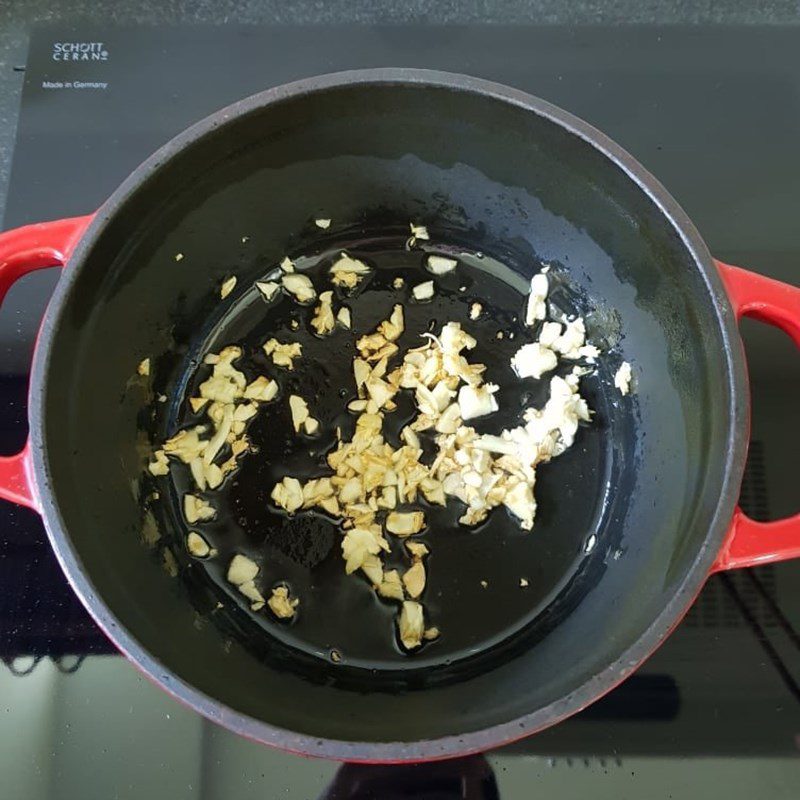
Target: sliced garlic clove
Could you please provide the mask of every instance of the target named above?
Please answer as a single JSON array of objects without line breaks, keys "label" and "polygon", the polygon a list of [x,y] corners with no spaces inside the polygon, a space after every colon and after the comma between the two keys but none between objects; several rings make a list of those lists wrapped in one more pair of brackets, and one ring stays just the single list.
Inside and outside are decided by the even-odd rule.
[{"label": "sliced garlic clove", "polygon": [[272,589],[272,594],[267,604],[274,615],[280,619],[289,619],[295,616],[297,607],[299,604],[299,599],[290,597],[288,588],[284,586],[279,586]]},{"label": "sliced garlic clove", "polygon": [[187,551],[193,556],[197,558],[207,558],[213,552],[205,539],[198,533],[194,531],[190,531],[186,539]]},{"label": "sliced garlic clove", "polygon": [[409,536],[419,532],[425,527],[425,519],[423,511],[414,511],[412,512],[393,512],[387,515],[385,526],[388,532],[401,537]]},{"label": "sliced garlic clove", "polygon": [[434,296],[435,290],[433,281],[427,281],[413,287],[412,292],[414,298],[418,301],[425,301],[430,299]]},{"label": "sliced garlic clove", "polygon": [[235,554],[228,567],[226,577],[229,582],[236,586],[240,586],[254,580],[259,572],[259,566],[249,558],[241,554]]},{"label": "sliced garlic clove", "polygon": [[291,294],[300,304],[307,304],[312,302],[316,299],[317,294],[311,281],[307,275],[295,273],[291,273],[282,275],[281,282],[284,290]]},{"label": "sliced garlic clove", "polygon": [[458,263],[456,259],[446,257],[439,255],[432,254],[427,256],[426,262],[426,266],[429,272],[436,275],[441,275],[446,274],[454,270]]},{"label": "sliced garlic clove", "polygon": [[403,602],[401,611],[398,622],[399,633],[401,642],[404,647],[409,650],[415,649],[421,645],[424,628],[424,614],[422,605],[414,600]]},{"label": "sliced garlic clove", "polygon": [[271,301],[280,289],[280,283],[273,281],[258,281],[255,285],[262,295],[267,301]]}]

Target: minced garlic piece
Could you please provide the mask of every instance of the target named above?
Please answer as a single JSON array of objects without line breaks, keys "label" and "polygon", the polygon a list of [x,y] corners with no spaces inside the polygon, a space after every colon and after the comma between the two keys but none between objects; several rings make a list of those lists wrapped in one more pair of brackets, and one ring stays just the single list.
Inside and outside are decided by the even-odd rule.
[{"label": "minced garlic piece", "polygon": [[331,219],[321,218],[315,220],[315,225],[320,228],[324,230],[329,228],[331,224]]},{"label": "minced garlic piece", "polygon": [[237,553],[230,562],[227,573],[227,580],[237,586],[252,580],[258,575],[259,568],[257,564],[246,556]]},{"label": "minced garlic piece", "polygon": [[[317,432],[318,424],[310,415],[306,401],[297,395],[289,395],[289,403],[293,425],[295,432],[299,432],[305,425],[307,433]],[[310,419],[312,421],[310,425],[306,426]],[[308,430],[309,426],[313,430]]]},{"label": "minced garlic piece", "polygon": [[169,462],[165,452],[162,448],[153,452],[153,461],[148,464],[148,471],[154,476],[166,476],[169,472]]},{"label": "minced garlic piece", "polygon": [[405,599],[404,589],[398,570],[388,570],[383,575],[383,581],[377,587],[378,594],[383,598],[401,601]]},{"label": "minced garlic piece", "polygon": [[458,395],[458,403],[462,420],[467,420],[491,414],[498,410],[498,404],[494,395],[500,388],[494,384],[483,384],[477,387],[469,385],[461,386]]},{"label": "minced garlic piece", "polygon": [[408,594],[413,599],[417,599],[422,593],[424,589],[426,581],[426,575],[424,566],[422,561],[416,561],[402,576],[403,583]]},{"label": "minced garlic piece", "polygon": [[556,368],[558,361],[556,353],[538,342],[523,345],[511,359],[511,365],[518,377],[523,378],[532,377],[538,379],[545,373]]},{"label": "minced garlic piece", "polygon": [[343,252],[330,268],[331,279],[333,284],[348,289],[354,289],[362,279],[371,271],[369,266],[360,260],[351,257]]},{"label": "minced garlic piece", "polygon": [[180,262],[184,258],[184,254],[179,252],[180,253],[176,253],[174,258],[176,262]]},{"label": "minced garlic piece", "polygon": [[482,312],[483,308],[481,304],[475,301],[470,307],[469,316],[471,320],[477,320],[480,316]]},{"label": "minced garlic piece", "polygon": [[208,441],[201,439],[199,435],[205,431],[204,426],[198,426],[190,430],[181,430],[174,436],[167,440],[164,444],[164,451],[168,455],[175,456],[185,463],[189,463],[199,456],[202,456],[208,445]]},{"label": "minced garlic piece", "polygon": [[295,273],[295,265],[293,261],[287,256],[282,259],[280,263],[281,270],[286,274]]},{"label": "minced garlic piece", "polygon": [[432,274],[441,275],[451,272],[458,264],[457,260],[439,255],[432,254],[427,256],[426,263],[426,267]]},{"label": "minced garlic piece", "polygon": [[424,616],[422,604],[412,600],[403,602],[401,611],[398,622],[399,632],[401,643],[406,649],[411,650],[421,646],[424,628]]},{"label": "minced garlic piece", "polygon": [[420,559],[429,554],[429,551],[427,547],[424,543],[411,540],[405,542],[405,546],[414,559]]},{"label": "minced garlic piece", "polygon": [[431,641],[436,639],[440,636],[440,632],[438,628],[434,626],[424,630],[423,639],[427,641]]},{"label": "minced garlic piece", "polygon": [[521,588],[526,588],[530,585],[528,579],[524,578],[520,578],[519,584]]},{"label": "minced garlic piece", "polygon": [[185,494],[183,504],[184,514],[188,523],[193,524],[199,521],[206,521],[214,518],[216,514],[215,510],[208,502],[197,496],[192,494]]},{"label": "minced garlic piece", "polygon": [[303,506],[304,502],[303,488],[298,480],[292,477],[284,477],[282,481],[276,484],[273,489],[271,495],[272,500],[290,514],[292,514]]},{"label": "minced garlic piece", "polygon": [[138,364],[137,371],[140,376],[146,377],[150,375],[151,362],[149,357],[144,359]]},{"label": "minced garlic piece", "polygon": [[372,524],[368,526],[352,528],[346,532],[341,545],[342,553],[346,563],[345,568],[346,573],[350,574],[361,568],[369,555],[378,555],[382,550],[388,552],[390,548],[388,543],[382,535],[378,525]]},{"label": "minced garlic piece", "polygon": [[426,226],[410,223],[410,229],[412,236],[412,240],[416,239],[425,240],[429,240],[429,234]]},{"label": "minced garlic piece", "polygon": [[186,539],[187,549],[192,556],[199,558],[206,558],[213,554],[214,552],[205,539],[201,535],[194,531],[190,531]]},{"label": "minced garlic piece", "polygon": [[317,295],[313,285],[310,279],[307,275],[295,273],[283,274],[281,282],[284,289],[295,297],[298,302],[307,304],[316,299]]},{"label": "minced garlic piece", "polygon": [[278,385],[276,381],[263,376],[259,376],[252,382],[246,386],[244,393],[244,398],[261,402],[269,402],[278,394]]},{"label": "minced garlic piece", "polygon": [[392,284],[394,289],[401,289],[405,285],[405,281],[402,277],[398,276],[399,277],[395,277]]},{"label": "minced garlic piece", "polygon": [[336,318],[337,322],[343,327],[349,329],[352,327],[351,312],[349,308],[343,306],[337,313]]},{"label": "minced garlic piece", "polygon": [[277,366],[281,366],[293,370],[293,359],[302,356],[302,346],[300,342],[288,343],[282,343],[274,338],[270,338],[263,346],[265,353],[271,356],[273,363]]},{"label": "minced garlic piece", "polygon": [[427,281],[413,287],[412,292],[414,298],[418,301],[430,300],[434,295],[435,291],[433,281]]},{"label": "minced garlic piece", "polygon": [[415,511],[411,512],[391,512],[386,519],[386,530],[398,536],[403,537],[415,534],[422,530],[425,525],[425,519],[423,511]]},{"label": "minced garlic piece", "polygon": [[547,311],[546,304],[546,300],[549,289],[549,284],[547,276],[543,273],[538,273],[531,279],[529,296],[527,301],[525,323],[529,327],[534,325],[536,321],[545,319]]},{"label": "minced garlic piece", "polygon": [[265,600],[255,585],[254,580],[259,571],[258,565],[250,559],[240,554],[236,554],[231,561],[227,573],[227,580],[238,588],[240,592],[251,601],[251,610],[259,610],[264,607]]},{"label": "minced garlic piece", "polygon": [[194,413],[197,413],[203,409],[209,402],[209,398],[198,397],[194,397],[189,399],[189,403],[191,408]]},{"label": "minced garlic piece", "polygon": [[316,307],[311,321],[311,325],[320,336],[329,334],[334,330],[336,322],[333,312],[332,302],[333,298],[333,291],[326,291],[319,295],[320,304]]},{"label": "minced garlic piece", "polygon": [[232,292],[235,287],[237,283],[237,276],[231,276],[224,281],[221,285],[220,292],[220,297],[224,299]]},{"label": "minced garlic piece", "polygon": [[626,361],[621,364],[621,365],[615,374],[614,381],[615,387],[619,390],[622,395],[627,395],[630,390],[630,384],[632,377],[632,372],[631,365]]},{"label": "minced garlic piece", "polygon": [[284,586],[279,586],[272,589],[272,594],[267,603],[270,609],[275,616],[280,619],[291,619],[296,613],[296,609],[299,604],[299,599],[295,598],[290,598],[288,588]]},{"label": "minced garlic piece", "polygon": [[271,301],[280,288],[280,283],[273,281],[257,281],[255,285],[262,295],[267,301]]}]

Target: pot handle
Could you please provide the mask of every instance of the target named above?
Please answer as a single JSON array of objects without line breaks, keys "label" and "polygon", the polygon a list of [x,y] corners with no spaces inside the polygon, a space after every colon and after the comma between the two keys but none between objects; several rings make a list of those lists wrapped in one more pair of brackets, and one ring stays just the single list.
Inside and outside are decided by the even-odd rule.
[{"label": "pot handle", "polygon": [[[92,219],[90,215],[30,225],[0,233],[0,304],[16,280],[29,273],[44,268],[64,266],[78,241]],[[0,498],[38,511],[38,500],[34,488],[29,442],[20,452],[11,456],[0,457]]]},{"label": "pot handle", "polygon": [[[800,288],[720,262],[716,262],[737,318],[747,316],[775,326],[787,333],[800,349]],[[777,561],[800,557],[800,513],[781,520],[761,522],[752,519],[737,507],[725,542],[713,566],[712,571],[754,566]]]}]

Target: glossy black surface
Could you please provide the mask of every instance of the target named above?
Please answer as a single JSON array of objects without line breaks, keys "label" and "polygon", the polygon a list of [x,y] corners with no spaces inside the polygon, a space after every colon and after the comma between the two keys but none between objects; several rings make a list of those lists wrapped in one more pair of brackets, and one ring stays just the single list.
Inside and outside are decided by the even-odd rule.
[{"label": "glossy black surface", "polygon": [[[586,755],[588,760],[580,769],[588,770],[596,790],[618,786],[651,792],[667,791],[670,782],[647,777],[652,771],[636,757],[642,754],[700,754],[711,756],[764,754],[774,757],[793,752],[798,719],[797,690],[797,649],[790,631],[797,626],[796,567],[789,565],[762,570],[755,574],[712,579],[689,618],[637,676],[581,717],[522,744],[507,749],[490,759],[508,796],[530,797],[531,780],[567,793],[583,781],[574,768],[583,762],[567,762],[558,756]],[[190,797],[202,782],[212,796],[240,782],[240,792],[258,791],[250,787],[262,786],[259,797],[283,785],[293,797],[319,793],[331,772],[327,767],[280,756],[264,778],[266,751],[234,738],[228,747],[213,730],[205,747],[214,764],[241,765],[236,777],[217,784],[207,771],[203,779],[192,778],[181,758],[182,746],[169,735],[163,713],[148,718],[147,735],[155,741],[163,735],[169,737],[167,769],[163,758],[137,754],[133,761],[139,768],[127,777],[123,763],[131,758],[131,745],[123,746],[126,734],[120,730],[117,750],[109,726],[105,740],[94,745],[81,731],[81,709],[85,704],[102,702],[106,695],[97,670],[109,662],[93,658],[65,681],[73,681],[75,698],[64,703],[62,716],[38,723],[50,727],[58,744],[52,754],[42,751],[68,779],[72,772],[66,759],[74,755],[78,762],[97,765],[96,785],[137,797],[149,786],[156,797],[169,790],[173,797],[179,784]],[[3,568],[9,582],[20,588],[5,599],[2,621],[3,652],[9,660],[17,656],[16,670],[26,669],[28,652],[54,656],[101,651],[106,646],[62,582],[34,516],[5,508]],[[80,166],[80,159],[62,159],[49,145],[54,125],[47,103],[29,106],[28,121],[39,117],[49,135],[41,137],[23,121],[21,140],[30,154],[21,176],[32,177],[38,168],[41,178],[16,184],[10,212],[18,222],[57,212],[58,202],[76,203],[70,214],[84,209],[74,187],[79,184],[89,195],[95,185],[93,203],[102,196],[104,180],[112,186],[121,176],[102,170],[82,171],[80,182],[67,171]],[[138,697],[142,721],[151,696],[161,701],[161,696],[148,687],[146,695],[126,688],[125,675],[132,674],[124,661],[113,659],[122,671],[116,693],[105,701],[121,715],[128,713],[126,697]],[[698,180],[709,163],[700,143],[696,143],[697,160],[691,169],[692,152],[681,152],[670,174],[679,173],[690,187],[692,175]],[[651,113],[665,117],[649,129],[659,142],[669,130],[668,121],[675,119],[680,100],[662,95]],[[62,169],[62,192],[29,193],[44,180],[53,181],[48,158],[54,157]],[[105,101],[83,99],[79,102],[98,103],[101,117],[85,117],[84,141],[91,142],[106,116]],[[130,142],[142,142],[142,131],[131,126],[112,138],[129,142],[129,148],[111,147],[115,154],[137,151]],[[19,380],[8,382],[6,407],[19,410],[22,394]],[[748,783],[741,777],[726,785],[723,771],[716,770],[714,781],[727,786],[725,795],[744,790]],[[183,720],[184,727],[197,720],[164,698],[168,716]],[[614,41],[597,32],[582,39],[592,53],[608,51],[590,49]],[[782,37],[773,39],[772,59],[762,59],[759,69],[766,70],[780,57]],[[708,102],[724,104],[725,75],[717,68],[714,79],[722,82],[723,95],[704,93]],[[20,439],[20,415],[14,425],[6,419],[9,447]],[[730,230],[728,258],[736,259],[736,244],[746,233]],[[16,320],[37,315],[29,304],[17,309],[10,305],[10,312]],[[19,764],[33,764],[38,750],[31,744],[23,753]],[[762,468],[753,483],[757,500],[765,495]],[[588,101],[578,93],[571,104],[567,95],[555,99],[573,108]],[[6,719],[9,726],[21,719],[22,707],[15,704]],[[98,154],[110,143],[105,136],[89,149]],[[623,117],[618,131],[604,125],[625,144]],[[538,51],[553,45],[553,34],[549,31]],[[560,67],[557,58],[551,58],[548,67],[554,76]],[[316,775],[317,789],[308,790],[308,775]],[[694,185],[698,197],[708,192],[708,185]],[[536,753],[556,757],[555,761],[536,760]],[[739,130],[737,142],[756,136]],[[516,31],[506,43],[527,39]],[[70,658],[59,658],[65,669],[75,664]],[[561,49],[566,57],[576,58],[577,50]],[[246,61],[247,48],[237,48],[238,57]],[[702,87],[702,72],[695,75],[694,83]],[[780,480],[767,480],[767,494],[771,485],[780,485]],[[38,797],[32,788],[19,796]],[[50,38],[42,42],[42,54],[46,54]],[[17,343],[16,351],[25,350],[25,339]],[[37,666],[39,676],[48,667],[46,663]],[[75,774],[76,786],[88,785]],[[29,713],[24,721],[28,727],[34,722]],[[768,189],[761,189],[757,196],[768,197]],[[780,495],[772,507],[782,508]],[[294,761],[303,765],[298,771],[291,766]],[[635,775],[624,768],[635,764]],[[128,162],[120,171],[126,172],[133,164]],[[780,268],[784,257],[772,261]],[[638,139],[646,150],[647,137]],[[760,101],[768,108],[769,95]],[[291,37],[282,36],[291,49]],[[211,93],[204,93],[201,102],[206,102]],[[729,775],[741,775],[729,766]],[[79,676],[95,675],[89,682]],[[747,760],[738,764],[746,772]],[[25,680],[35,680],[36,670]],[[770,215],[768,202],[762,212]],[[779,225],[773,213],[771,225]],[[741,251],[740,261],[749,254]],[[569,43],[572,33],[562,39]],[[285,60],[276,69],[285,69]],[[725,48],[716,52],[720,59]],[[178,114],[173,103],[170,112]],[[668,174],[661,175],[670,184]],[[763,362],[755,367],[764,370]]]}]

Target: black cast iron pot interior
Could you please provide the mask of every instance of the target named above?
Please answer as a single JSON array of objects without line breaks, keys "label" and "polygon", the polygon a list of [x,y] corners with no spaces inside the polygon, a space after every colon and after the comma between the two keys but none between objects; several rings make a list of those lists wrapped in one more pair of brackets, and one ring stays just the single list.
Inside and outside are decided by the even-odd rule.
[{"label": "black cast iron pot interior", "polygon": [[[76,256],[74,273],[60,289],[61,308],[46,319],[47,354],[39,357],[41,429],[33,432],[46,473],[44,511],[54,544],[76,587],[117,642],[155,678],[204,713],[247,735],[303,752],[349,758],[419,758],[480,749],[544,726],[589,702],[628,673],[672,626],[702,583],[731,511],[729,440],[735,425],[728,333],[703,245],[682,238],[689,226],[675,206],[684,233],[622,166],[589,142],[550,117],[561,113],[531,98],[468,79],[397,72],[391,81],[352,75],[275,91],[231,107],[179,137],[130,178],[101,211]],[[564,307],[590,314],[588,328],[612,353],[586,392],[598,417],[564,458],[540,470],[538,527],[524,534],[504,516],[486,530],[464,534],[463,555],[458,556],[451,531],[447,553],[432,566],[445,587],[491,575],[496,609],[481,616],[479,592],[464,590],[461,604],[443,615],[441,646],[370,669],[368,653],[338,665],[271,635],[234,607],[219,614],[214,587],[184,553],[169,520],[174,497],[147,504],[141,470],[154,442],[175,424],[184,387],[205,346],[237,332],[236,314],[248,314],[247,288],[286,254],[319,246],[320,231],[310,221],[323,214],[355,241],[384,230],[397,235],[410,220],[428,223],[435,237],[510,264],[522,288],[541,263],[551,263]],[[229,274],[237,274],[243,298],[230,318],[221,315],[217,286]],[[624,399],[613,389],[613,370],[624,357],[636,366],[637,395]],[[480,620],[499,626],[505,611],[526,623],[487,649]],[[331,627],[358,626],[358,613],[330,596]],[[490,371],[504,369],[512,346],[481,342]],[[134,378],[136,363],[146,355],[154,358],[153,394]],[[457,652],[447,650],[448,619],[454,631],[477,619],[475,642],[460,628]],[[519,593],[514,561],[527,559],[533,592]],[[287,421],[278,415],[261,426],[264,440],[281,435]],[[164,550],[173,552],[179,578],[164,568]],[[321,559],[342,568],[337,546]],[[304,561],[297,551],[277,559]],[[258,548],[264,533],[243,543]],[[436,529],[427,534],[435,556]],[[499,584],[516,580],[513,594]]]}]

